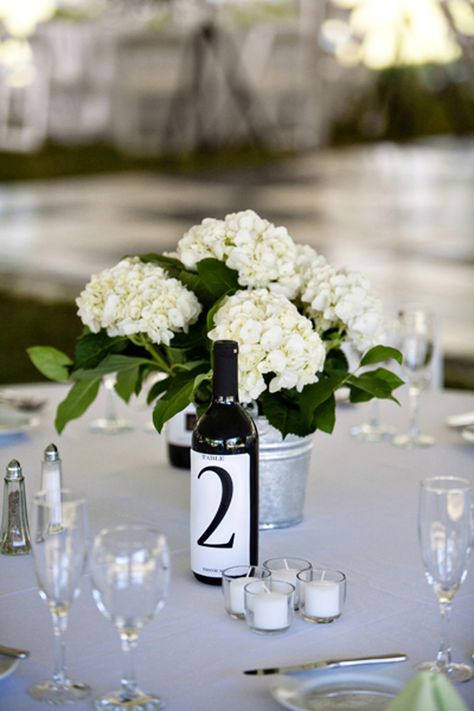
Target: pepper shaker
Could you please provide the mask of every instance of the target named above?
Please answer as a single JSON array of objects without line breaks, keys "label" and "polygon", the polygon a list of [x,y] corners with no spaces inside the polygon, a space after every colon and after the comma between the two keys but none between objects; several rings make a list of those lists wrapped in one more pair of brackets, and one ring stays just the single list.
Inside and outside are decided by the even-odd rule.
[{"label": "pepper shaker", "polygon": [[0,553],[7,555],[16,555],[27,554],[31,551],[31,547],[27,511],[25,485],[20,463],[16,460],[11,460],[7,466],[4,481],[4,491],[2,521],[0,536]]}]

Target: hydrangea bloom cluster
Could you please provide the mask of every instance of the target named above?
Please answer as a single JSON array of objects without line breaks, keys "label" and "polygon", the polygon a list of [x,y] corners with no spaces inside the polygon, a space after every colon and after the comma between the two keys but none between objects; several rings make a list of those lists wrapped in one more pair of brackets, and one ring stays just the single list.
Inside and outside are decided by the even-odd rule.
[{"label": "hydrangea bloom cluster", "polygon": [[188,269],[195,269],[199,261],[207,257],[213,257],[225,262],[228,267],[237,271],[239,275],[239,284],[244,287],[257,288],[265,287],[293,298],[297,291],[299,283],[295,265],[297,252],[296,245],[285,227],[277,227],[251,210],[228,214],[223,220],[205,218],[200,225],[194,226],[178,241],[176,255]]},{"label": "hydrangea bloom cluster", "polygon": [[137,257],[123,259],[113,267],[93,276],[76,301],[80,319],[94,334],[104,328],[109,336],[128,336],[139,333],[146,334],[153,343],[168,345],[176,332],[188,330],[189,325],[196,321],[202,308],[196,296],[177,280],[168,276],[164,269],[151,263],[144,263]]},{"label": "hydrangea bloom cluster", "polygon": [[270,392],[294,388],[301,391],[305,385],[316,382],[318,378],[317,373],[323,370],[325,358],[325,349],[321,339],[314,329],[310,320],[300,314],[295,306],[286,297],[271,292],[267,289],[241,290],[224,300],[214,317],[215,328],[207,334],[212,341],[223,339],[236,340],[239,344],[239,397],[244,402],[255,400],[266,388],[264,375],[268,373],[274,374],[268,385]]},{"label": "hydrangea bloom cluster", "polygon": [[312,319],[318,332],[322,333],[329,328],[339,328],[347,331],[345,340],[361,352],[376,344],[381,336],[383,321],[382,304],[372,291],[370,283],[364,276],[357,272],[338,271],[328,264],[323,257],[317,256],[304,273],[301,298],[306,315]]}]

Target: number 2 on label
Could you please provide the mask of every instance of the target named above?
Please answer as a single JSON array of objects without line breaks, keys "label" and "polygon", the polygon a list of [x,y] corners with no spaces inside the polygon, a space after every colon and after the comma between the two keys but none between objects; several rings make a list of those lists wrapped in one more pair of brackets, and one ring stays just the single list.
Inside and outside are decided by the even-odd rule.
[{"label": "number 2 on label", "polygon": [[234,543],[235,533],[232,534],[229,540],[225,543],[206,543],[209,538],[217,528],[225,516],[227,512],[231,502],[233,494],[233,485],[232,478],[226,470],[217,466],[208,466],[200,471],[197,478],[199,479],[203,473],[208,471],[213,472],[219,477],[222,486],[221,501],[214,517],[206,529],[197,541],[198,545],[206,547],[221,548],[232,548]]}]

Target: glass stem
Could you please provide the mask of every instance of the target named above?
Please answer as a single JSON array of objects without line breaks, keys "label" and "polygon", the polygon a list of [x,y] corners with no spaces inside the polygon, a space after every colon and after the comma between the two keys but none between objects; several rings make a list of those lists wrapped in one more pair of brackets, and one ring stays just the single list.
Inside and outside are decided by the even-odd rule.
[{"label": "glass stem", "polygon": [[138,693],[135,672],[135,652],[138,636],[136,632],[128,630],[120,632],[121,643],[124,661],[124,669],[121,680],[121,693],[122,701],[127,701],[137,697]]},{"label": "glass stem", "polygon": [[451,603],[441,602],[440,603],[441,633],[440,638],[441,638],[439,650],[436,659],[436,666],[445,668],[450,665],[452,661],[448,630],[451,610]]},{"label": "glass stem", "polygon": [[371,412],[370,416],[369,421],[370,426],[374,429],[378,429],[379,425],[379,403],[377,399],[374,399],[372,402]]},{"label": "glass stem", "polygon": [[409,395],[409,434],[411,439],[414,440],[418,437],[419,433],[418,416],[419,403],[419,399],[420,389],[415,386],[410,386],[408,391]]},{"label": "glass stem", "polygon": [[105,420],[108,422],[115,422],[117,418],[115,405],[114,394],[114,380],[110,380],[106,378],[104,381],[105,391],[106,389],[105,412]]},{"label": "glass stem", "polygon": [[55,644],[54,655],[54,662],[53,681],[59,686],[64,686],[69,682],[66,668],[65,645],[64,636],[67,630],[68,618],[67,613],[63,608],[53,607],[50,610],[52,617]]}]

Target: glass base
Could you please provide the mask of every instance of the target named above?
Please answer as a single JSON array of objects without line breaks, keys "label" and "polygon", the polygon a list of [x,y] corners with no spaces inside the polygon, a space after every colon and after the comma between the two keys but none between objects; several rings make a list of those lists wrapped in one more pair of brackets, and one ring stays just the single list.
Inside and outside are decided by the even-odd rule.
[{"label": "glass base", "polygon": [[117,434],[133,430],[134,428],[133,424],[127,420],[118,418],[119,419],[109,420],[105,418],[98,418],[90,423],[89,430],[94,433]]},{"label": "glass base", "polygon": [[446,666],[440,665],[435,661],[431,662],[425,662],[420,664],[415,668],[419,671],[432,671],[444,674],[452,683],[459,683],[468,681],[474,678],[474,670],[470,665],[459,663],[452,663]]},{"label": "glass base", "polygon": [[302,618],[306,621],[317,624],[327,624],[331,623],[339,618],[340,614],[330,617],[316,617],[308,615],[302,613]]},{"label": "glass base", "polygon": [[131,711],[160,711],[165,708],[163,703],[160,698],[150,695],[138,690],[136,696],[132,698],[128,698],[124,697],[121,690],[117,690],[106,694],[98,698],[94,702],[95,708],[100,711],[120,711],[124,710]]},{"label": "glass base", "polygon": [[382,424],[374,425],[367,423],[363,423],[363,424],[352,427],[350,431],[352,436],[362,441],[375,442],[381,441],[392,437],[395,433],[395,428],[391,426]]},{"label": "glass base", "polygon": [[392,439],[392,444],[397,447],[409,449],[420,447],[426,447],[431,446],[435,443],[435,439],[430,435],[420,434],[416,436],[412,436],[408,433],[404,434],[398,435]]},{"label": "glass base", "polygon": [[45,702],[54,705],[60,705],[72,703],[83,699],[90,695],[91,691],[90,687],[85,684],[78,682],[72,682],[62,685],[55,683],[52,679],[35,685],[28,689],[29,695],[36,700]]}]

